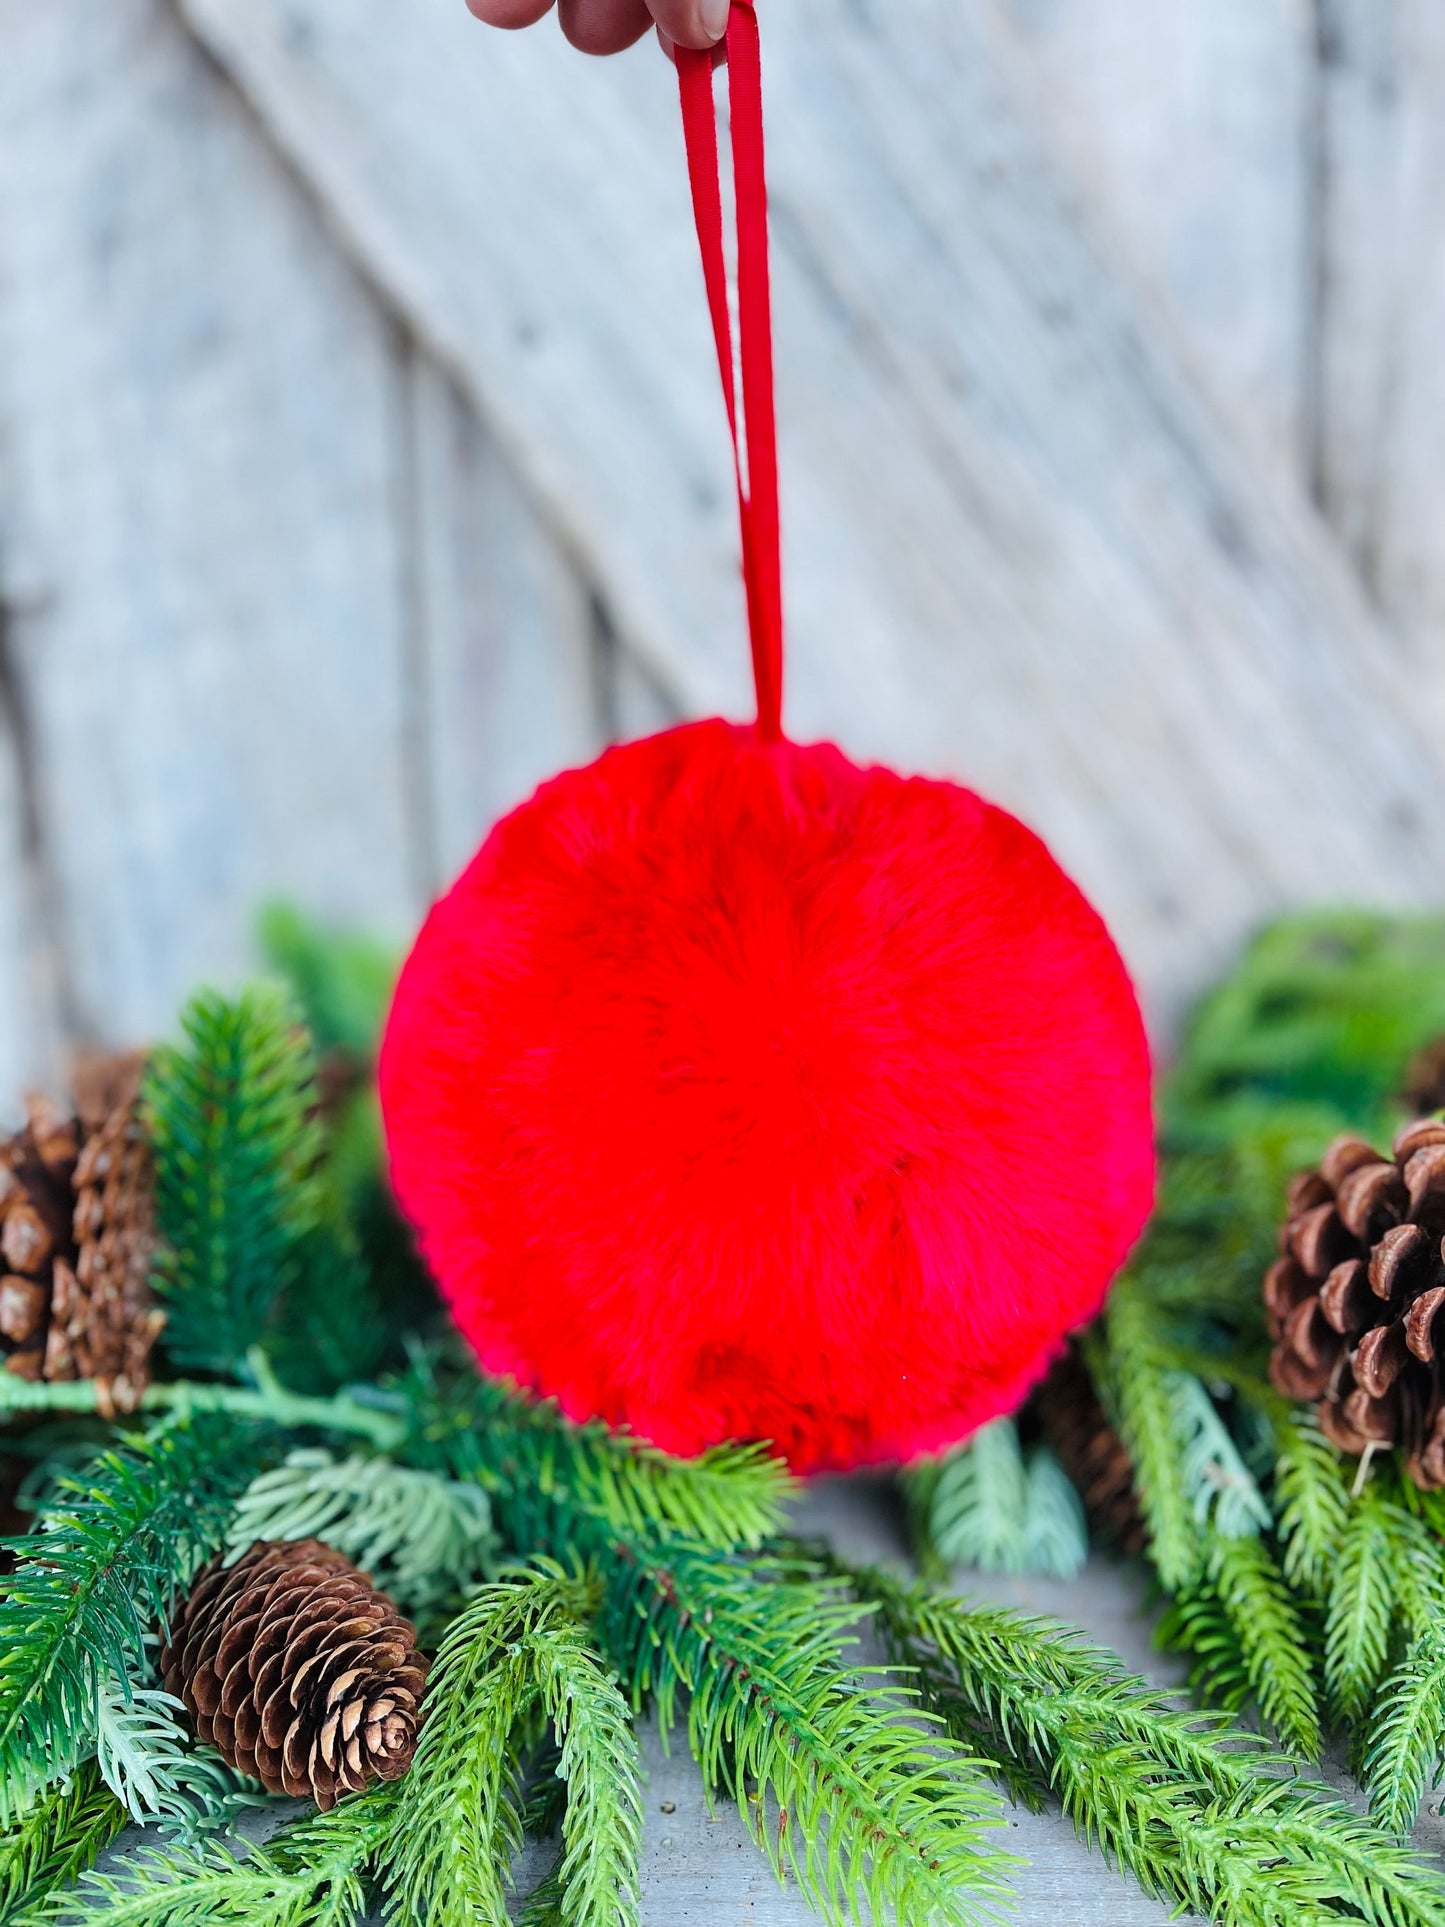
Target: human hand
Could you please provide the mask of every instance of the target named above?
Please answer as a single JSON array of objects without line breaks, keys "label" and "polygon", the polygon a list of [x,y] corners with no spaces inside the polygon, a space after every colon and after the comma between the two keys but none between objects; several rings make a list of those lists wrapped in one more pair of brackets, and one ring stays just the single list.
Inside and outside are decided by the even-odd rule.
[{"label": "human hand", "polygon": [[[562,29],[569,40],[584,52],[609,55],[632,45],[655,25],[666,47],[674,44],[693,49],[708,49],[722,40],[728,25],[729,0],[556,0]],[[517,28],[530,26],[550,11],[555,0],[466,0],[470,11],[479,19],[498,28]]]}]

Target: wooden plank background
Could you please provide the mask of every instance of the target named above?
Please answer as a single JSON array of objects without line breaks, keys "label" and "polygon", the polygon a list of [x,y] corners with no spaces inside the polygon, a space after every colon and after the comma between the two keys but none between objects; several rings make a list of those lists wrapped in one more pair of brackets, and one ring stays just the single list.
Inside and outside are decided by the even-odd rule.
[{"label": "wooden plank background", "polygon": [[[245,969],[256,905],[273,892],[401,935],[494,817],[545,772],[682,713],[745,710],[747,690],[728,478],[667,75],[651,49],[602,65],[571,56],[554,33],[489,38],[450,0],[380,13],[347,0],[0,1],[0,597],[7,611],[0,797],[0,1072],[53,1078],[66,1038],[152,1035],[189,982]],[[1429,0],[1194,0],[1143,12],[1128,0],[919,0],[899,9],[796,0],[768,21],[795,732],[977,782],[1038,824],[1106,910],[1139,973],[1159,1033],[1242,933],[1280,903],[1330,895],[1414,900],[1437,893],[1445,842],[1438,480],[1445,384],[1435,378],[1443,26]]]},{"label": "wooden plank background", "polygon": [[[728,468],[667,73],[650,47],[603,66],[570,55],[554,32],[491,39],[451,0],[0,1],[0,1114],[81,1040],[152,1037],[192,982],[247,970],[256,908],[271,894],[402,937],[494,818],[548,772],[685,714],[746,709],[746,671]],[[978,782],[1037,822],[1108,912],[1141,978],[1158,1036],[1246,929],[1282,904],[1324,896],[1438,902],[1445,862],[1445,384],[1438,351],[1445,319],[1445,12],[1421,0],[788,0],[767,15],[795,732]],[[707,1818],[688,1766],[651,1753],[648,1918],[799,1921],[725,1815]],[[1019,1818],[1024,1918],[1145,1922],[1164,1915],[1089,1857],[1057,1817]],[[1070,1590],[1024,1587],[1022,1602],[1073,1618],[1151,1665],[1129,1581],[1101,1567]],[[893,1545],[866,1488],[831,1489],[813,1519],[870,1555]]]}]

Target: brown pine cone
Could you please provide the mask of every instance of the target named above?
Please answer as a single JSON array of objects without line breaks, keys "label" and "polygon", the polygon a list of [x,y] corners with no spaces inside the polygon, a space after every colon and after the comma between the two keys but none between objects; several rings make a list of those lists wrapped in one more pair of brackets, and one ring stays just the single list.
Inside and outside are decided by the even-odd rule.
[{"label": "brown pine cone", "polygon": [[1148,1533],[1135,1489],[1132,1463],[1127,1447],[1111,1423],[1099,1399],[1087,1367],[1072,1346],[1054,1366],[1034,1396],[1033,1407],[1045,1439],[1078,1492],[1097,1537],[1131,1555],[1143,1551]]},{"label": "brown pine cone", "polygon": [[161,1660],[165,1688],[184,1701],[200,1738],[214,1745],[228,1763],[259,1779],[269,1792],[312,1797],[324,1812],[343,1795],[405,1774],[415,1751],[428,1661],[417,1651],[415,1629],[349,1560],[317,1540],[259,1543],[229,1568],[218,1557],[204,1569],[177,1612]]},{"label": "brown pine cone", "polygon": [[1420,1116],[1445,1109],[1445,1037],[1438,1037],[1415,1052],[1407,1068],[1402,1098],[1405,1107]]},{"label": "brown pine cone", "polygon": [[1270,1365],[1271,1380],[1289,1398],[1317,1402],[1322,1430],[1342,1449],[1357,1456],[1370,1447],[1400,1446],[1410,1476],[1424,1489],[1445,1488],[1445,1374],[1440,1355],[1445,1333],[1437,1318],[1445,1304],[1445,1123],[1424,1119],[1401,1132],[1390,1160],[1362,1140],[1347,1136],[1335,1139],[1317,1169],[1301,1175],[1291,1184],[1279,1258],[1265,1275],[1264,1296],[1275,1346]]},{"label": "brown pine cone", "polygon": [[66,1115],[44,1100],[30,1099],[25,1127],[0,1143],[0,1359],[8,1370],[24,1377],[54,1381],[93,1378],[100,1385],[104,1411],[133,1409],[149,1378],[149,1355],[165,1317],[152,1301],[149,1283],[155,1247],[152,1162],[138,1112],[142,1057],[93,1057],[76,1068],[77,1115]]}]

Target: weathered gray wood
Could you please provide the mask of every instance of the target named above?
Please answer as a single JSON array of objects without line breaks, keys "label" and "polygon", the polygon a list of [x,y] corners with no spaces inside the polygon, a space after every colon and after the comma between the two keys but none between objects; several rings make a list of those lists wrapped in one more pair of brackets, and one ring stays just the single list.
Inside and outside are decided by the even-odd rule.
[{"label": "weathered gray wood", "polygon": [[1298,477],[1307,469],[1312,312],[1312,230],[1315,213],[1315,41],[1312,9],[1293,0],[1174,0],[1164,6],[1140,6],[1137,0],[999,0],[1034,80],[1035,123],[1053,139],[1131,259],[1166,297],[1189,345],[1237,421],[1282,472]]},{"label": "weathered gray wood", "polygon": [[1318,270],[1320,379],[1317,481],[1323,505],[1352,551],[1362,575],[1403,638],[1406,684],[1431,706],[1435,728],[1445,724],[1445,386],[1441,378],[1441,343],[1445,328],[1445,252],[1441,245],[1441,211],[1445,201],[1445,12],[1432,0],[1325,0],[1320,141],[1324,188]]},{"label": "weathered gray wood", "polygon": [[417,352],[408,363],[416,511],[411,538],[418,598],[419,700],[424,711],[423,767],[435,842],[432,887],[450,880],[495,820],[557,770],[591,760],[605,739],[607,693],[591,598],[579,572],[518,482],[489,430],[430,359]]},{"label": "weathered gray wood", "polygon": [[0,1130],[18,1117],[21,1094],[29,1085],[47,1085],[56,1069],[54,1013],[43,979],[35,910],[35,880],[30,853],[25,846],[25,827],[20,770],[4,688],[0,684],[0,1011],[8,1014],[0,1023]]},{"label": "weathered gray wood", "polygon": [[[1432,888],[1445,843],[1441,785],[1383,673],[1385,644],[1302,499],[1263,476],[1198,398],[1162,319],[1120,285],[1021,111],[982,5],[838,10],[800,0],[768,21],[782,409],[793,628],[793,728],[836,736],[857,752],[966,774],[1027,813],[1103,903],[1161,1012],[1211,969],[1245,926],[1290,897],[1414,896]],[[652,51],[600,65],[576,60],[552,33],[486,37],[448,0],[361,20],[340,0],[182,0],[187,17],[238,79],[360,256],[478,403],[605,594],[622,635],[693,707],[740,709],[747,701],[730,493],[668,78]]]},{"label": "weathered gray wood", "polygon": [[7,426],[3,551],[33,595],[20,660],[46,834],[80,1024],[108,1037],[148,1037],[169,1026],[178,997],[198,978],[244,969],[257,901],[278,890],[336,917],[401,931],[413,918],[401,760],[403,606],[396,506],[399,377],[391,329],[237,99],[160,0],[116,0],[98,13],[80,0],[0,0],[0,416]]}]

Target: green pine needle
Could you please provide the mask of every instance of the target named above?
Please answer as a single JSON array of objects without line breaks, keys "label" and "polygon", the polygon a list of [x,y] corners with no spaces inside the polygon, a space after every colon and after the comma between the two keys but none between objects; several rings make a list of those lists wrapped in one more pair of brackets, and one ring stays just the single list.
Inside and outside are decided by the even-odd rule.
[{"label": "green pine needle", "polygon": [[1262,1539],[1246,1537],[1216,1539],[1211,1546],[1207,1571],[1202,1581],[1176,1601],[1161,1627],[1161,1640],[1188,1651],[1194,1662],[1191,1683],[1200,1698],[1235,1712],[1252,1700],[1288,1750],[1310,1761],[1318,1760],[1323,1742],[1307,1633],[1284,1576]]},{"label": "green pine needle", "polygon": [[51,1916],[49,1897],[75,1882],[124,1828],[129,1818],[125,1808],[103,1781],[94,1762],[88,1762],[63,1783],[43,1793],[0,1836],[0,1922],[6,1927],[38,1927]]},{"label": "green pine needle", "polygon": [[1330,1706],[1336,1717],[1350,1725],[1358,1721],[1373,1704],[1387,1668],[1392,1625],[1399,1596],[1391,1509],[1377,1486],[1370,1485],[1355,1504],[1334,1554],[1326,1600],[1324,1674]]},{"label": "green pine needle", "polygon": [[186,1718],[183,1704],[169,1693],[107,1678],[99,1680],[95,1716],[96,1756],[102,1778],[137,1824],[163,1823],[189,1830],[227,1817],[240,1784],[216,1754],[198,1750],[176,1715]]},{"label": "green pine needle", "polygon": [[262,1337],[277,1301],[296,1283],[301,1246],[323,1221],[324,1195],[318,1174],[323,1143],[315,1117],[314,1062],[309,1040],[283,995],[257,986],[230,1002],[209,991],[196,995],[182,1014],[185,1047],[164,1049],[153,1057],[146,1086],[146,1110],[157,1159],[156,1211],[164,1245],[157,1281],[169,1309],[164,1345],[170,1358],[183,1368],[235,1373]]},{"label": "green pine needle", "polygon": [[429,1682],[426,1720],[387,1852],[387,1881],[402,1927],[481,1920],[503,1922],[510,1865],[522,1838],[513,1739],[535,1704],[554,1728],[560,1748],[559,1774],[567,1784],[558,1912],[566,1927],[625,1927],[637,1921],[640,1818],[637,1751],[626,1702],[589,1647],[582,1618],[593,1602],[592,1586],[552,1565],[487,1588],[471,1601],[447,1633]]},{"label": "green pine needle", "polygon": [[536,1549],[566,1557],[575,1524],[625,1534],[672,1532],[722,1549],[757,1548],[781,1527],[783,1506],[795,1487],[785,1465],[760,1445],[725,1445],[683,1461],[599,1424],[572,1425],[551,1402],[528,1400],[504,1384],[450,1371],[438,1377],[435,1361],[419,1354],[402,1391],[412,1413],[411,1436],[400,1454],[409,1460],[483,1485],[503,1519],[507,1542],[524,1557]]},{"label": "green pine needle", "polygon": [[966,1445],[933,1464],[910,1470],[904,1478],[913,1489],[912,1510],[921,1530],[923,1557],[945,1567],[960,1565],[986,1570],[1071,1577],[1081,1569],[1088,1556],[1087,1526],[1079,1497],[1051,1452],[1041,1446],[1024,1455],[1014,1422],[1005,1418],[981,1428]]},{"label": "green pine needle", "polygon": [[1340,1453],[1323,1437],[1312,1407],[1295,1408],[1279,1432],[1275,1495],[1286,1579],[1319,1600],[1327,1593],[1334,1560],[1344,1532],[1350,1505],[1349,1481]]},{"label": "green pine needle", "polygon": [[56,1900],[49,1918],[55,1927],[88,1927],[101,1919],[110,1927],[353,1927],[367,1906],[367,1871],[395,1823],[396,1788],[383,1787],[288,1827],[265,1847],[252,1849],[241,1858],[220,1840],[146,1847],[105,1873],[86,1873],[73,1893]]},{"label": "green pine needle", "polygon": [[746,1823],[781,1877],[791,1876],[827,1923],[895,1917],[911,1923],[971,1923],[999,1918],[1015,1861],[993,1839],[1002,1818],[997,1799],[967,1750],[922,1721],[914,1694],[845,1663],[860,1614],[840,1588],[794,1563],[754,1559],[744,1565],[708,1549],[677,1543],[634,1547],[610,1566],[604,1630],[635,1695],[652,1694],[665,1730],[672,1723],[680,1694],[686,1696],[689,1740],[710,1791],[732,1790]]},{"label": "green pine needle", "polygon": [[383,1589],[411,1610],[426,1610],[482,1577],[494,1561],[496,1546],[487,1498],[478,1485],[399,1465],[384,1458],[355,1455],[340,1459],[320,1447],[294,1450],[281,1466],[263,1473],[242,1496],[229,1529],[227,1545],[237,1555],[258,1540],[321,1539],[354,1561]]},{"label": "green pine needle", "polygon": [[1415,1825],[1423,1798],[1445,1770],[1445,1633],[1432,1630],[1419,1633],[1398,1668],[1387,1680],[1373,1715],[1374,1730],[1364,1755],[1363,1778],[1370,1795],[1372,1814],[1383,1830],[1404,1837]]},{"label": "green pine needle", "polygon": [[146,1670],[145,1636],[168,1615],[173,1598],[222,1542],[232,1506],[263,1460],[265,1434],[218,1419],[167,1429],[103,1454],[80,1473],[63,1477],[37,1532],[10,1544],[22,1557],[0,1600],[0,1816],[13,1814],[34,1791],[51,1783],[95,1750],[101,1681],[139,1681]]},{"label": "green pine needle", "polygon": [[860,1595],[876,1604],[891,1657],[916,1671],[925,1700],[963,1734],[990,1734],[1002,1772],[1030,1776],[1036,1791],[1056,1793],[1077,1830],[1153,1895],[1232,1927],[1322,1927],[1325,1920],[1369,1922],[1372,1927],[1439,1927],[1445,1920],[1445,1897],[1430,1866],[1358,1817],[1326,1788],[1306,1780],[1256,1735],[1225,1725],[1223,1716],[1182,1709],[1072,1631],[998,1609],[969,1607],[875,1571],[853,1575]]}]

